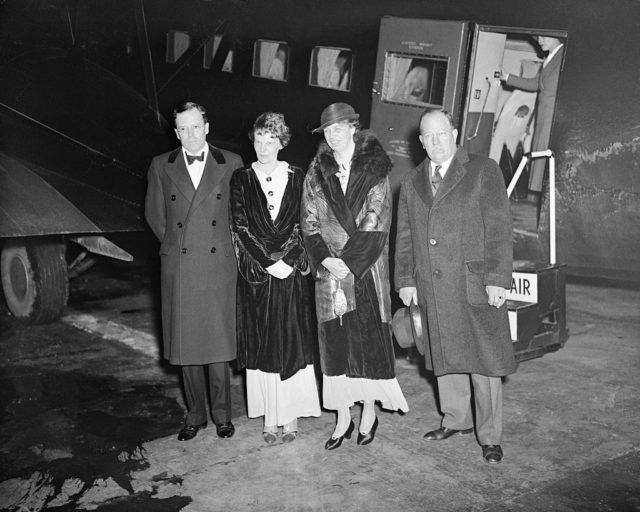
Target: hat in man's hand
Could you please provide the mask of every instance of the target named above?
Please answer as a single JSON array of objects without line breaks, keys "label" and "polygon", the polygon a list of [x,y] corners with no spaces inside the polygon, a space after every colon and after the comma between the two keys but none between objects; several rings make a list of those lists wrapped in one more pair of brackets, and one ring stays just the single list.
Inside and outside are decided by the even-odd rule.
[{"label": "hat in man's hand", "polygon": [[420,354],[424,355],[425,345],[426,341],[424,335],[423,326],[426,326],[426,321],[423,321],[423,315],[421,309],[412,301],[410,306],[398,309],[393,316],[392,323],[392,328],[394,336],[398,344],[402,348],[408,348],[415,345]]},{"label": "hat in man's hand", "polygon": [[313,133],[317,133],[321,132],[330,125],[344,121],[358,120],[360,115],[356,113],[352,106],[346,103],[333,103],[324,109],[321,115],[320,126],[311,131]]}]

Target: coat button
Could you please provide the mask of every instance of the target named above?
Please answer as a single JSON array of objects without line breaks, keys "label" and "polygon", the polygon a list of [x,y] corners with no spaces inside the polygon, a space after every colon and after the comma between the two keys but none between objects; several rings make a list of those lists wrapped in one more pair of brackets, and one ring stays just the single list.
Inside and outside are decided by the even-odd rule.
[{"label": "coat button", "polygon": [[184,225],[180,222],[178,222],[177,225],[178,228],[182,228],[183,226]]},{"label": "coat button", "polygon": [[177,195],[173,194],[171,196],[171,201],[175,201],[176,200],[176,196]]},{"label": "coat button", "polygon": [[217,224],[217,221],[216,220],[212,220],[211,224],[214,228]]},{"label": "coat button", "polygon": [[433,271],[433,275],[437,278],[440,279],[442,275],[441,271],[438,269],[437,269]]},{"label": "coat button", "polygon": [[221,200],[222,198],[222,194],[220,193],[218,193],[216,197],[217,197],[218,200]]},{"label": "coat button", "polygon": [[216,248],[214,247],[212,247],[210,251],[211,253],[215,253],[216,252]]},{"label": "coat button", "polygon": [[182,248],[181,252],[183,253],[181,254],[185,254],[187,253],[187,249],[186,248]]},{"label": "coat button", "polygon": [[437,245],[437,241],[434,239],[430,239],[429,242],[429,244],[433,246]]}]

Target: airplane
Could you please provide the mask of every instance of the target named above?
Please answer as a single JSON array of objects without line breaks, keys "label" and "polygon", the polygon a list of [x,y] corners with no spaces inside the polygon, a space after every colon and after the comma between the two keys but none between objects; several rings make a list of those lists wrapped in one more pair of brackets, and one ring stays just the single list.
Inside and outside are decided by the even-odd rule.
[{"label": "airplane", "polygon": [[[135,211],[144,188],[144,172],[152,154],[174,147],[164,115],[179,101],[192,98],[208,107],[212,128],[211,143],[239,152],[247,160],[253,157],[247,134],[255,118],[265,110],[282,111],[295,136],[280,156],[306,168],[320,139],[311,133],[324,106],[339,101],[350,103],[361,115],[362,124],[375,130],[394,161],[394,190],[403,174],[423,158],[416,136],[418,118],[425,107],[434,106],[452,110],[459,124],[460,144],[499,160],[507,182],[515,173],[522,155],[530,157],[537,94],[511,90],[499,79],[502,67],[513,73],[534,76],[544,64],[545,56],[535,38],[556,37],[564,46],[551,135],[547,143],[557,164],[555,186],[545,188],[533,202],[527,199],[528,188],[524,179],[515,184],[511,203],[521,225],[514,233],[516,259],[534,263],[532,272],[515,272],[511,303],[523,319],[512,334],[534,344],[523,349],[532,357],[561,347],[567,339],[563,282],[566,275],[640,282],[640,216],[637,176],[640,133],[637,65],[640,49],[640,36],[632,20],[640,19],[640,4],[631,0],[544,2],[493,0],[434,3],[405,0],[334,1],[176,0],[99,1],[35,0],[25,4],[13,0],[4,4],[2,70],[12,70],[27,51],[33,51],[32,69],[42,66],[34,55],[45,50],[84,63],[80,69],[99,67],[112,92],[96,95],[72,79],[78,90],[64,102],[66,88],[55,65],[48,69],[57,80],[35,82],[23,72],[9,92],[0,81],[2,119],[12,123],[26,123],[66,147],[76,143],[85,159],[67,158],[40,159],[39,151],[15,150],[16,140],[0,137],[2,157],[43,177],[54,168],[60,179],[71,176],[85,186],[129,207],[104,206],[102,213]],[[54,221],[55,229],[30,234],[0,231],[5,248],[28,243],[79,241],[117,231],[143,229],[139,212],[116,224],[117,213],[95,220],[96,229]],[[556,195],[557,262],[549,264],[551,189]],[[29,83],[33,108],[26,108],[19,80]],[[88,105],[115,115],[103,118],[88,115]],[[28,268],[24,257],[13,256],[8,267]],[[83,116],[84,123],[55,124],[72,116]],[[126,108],[116,109],[120,95],[132,99]],[[535,341],[538,333],[552,331],[549,341]],[[110,122],[115,127],[112,135],[100,132]],[[144,157],[136,160],[128,148],[136,148]],[[38,102],[36,97],[49,97],[52,101]],[[73,203],[88,218],[87,209]],[[527,302],[536,289],[536,302]],[[74,105],[75,96],[86,101]]]}]

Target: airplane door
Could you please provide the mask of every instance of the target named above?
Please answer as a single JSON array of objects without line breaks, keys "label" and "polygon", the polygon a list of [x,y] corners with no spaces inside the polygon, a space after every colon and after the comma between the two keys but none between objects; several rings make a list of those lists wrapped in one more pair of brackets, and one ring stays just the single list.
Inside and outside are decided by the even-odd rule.
[{"label": "airplane door", "polygon": [[492,137],[494,123],[497,113],[499,92],[501,88],[500,79],[500,70],[502,65],[507,34],[503,33],[480,31],[477,26],[473,41],[469,77],[469,89],[466,96],[466,106],[463,118],[463,137],[458,141],[459,145],[464,146],[469,152],[488,156]]},{"label": "airplane door", "polygon": [[385,17],[381,20],[375,78],[372,95],[371,127],[393,160],[394,168],[390,176],[391,188],[396,191],[404,174],[424,159],[425,154],[418,139],[418,124],[421,113],[428,107],[440,107],[456,115],[461,97],[468,43],[468,21],[446,21]]}]

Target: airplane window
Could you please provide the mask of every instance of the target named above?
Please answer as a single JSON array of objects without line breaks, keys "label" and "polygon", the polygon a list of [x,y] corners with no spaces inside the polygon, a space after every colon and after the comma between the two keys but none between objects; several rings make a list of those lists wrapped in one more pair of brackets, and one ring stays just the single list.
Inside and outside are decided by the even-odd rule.
[{"label": "airplane window", "polygon": [[253,68],[253,76],[280,81],[287,81],[288,77],[289,51],[289,47],[288,43],[275,41],[259,40],[254,43]]},{"label": "airplane window", "polygon": [[188,33],[181,31],[171,30],[167,32],[166,41],[166,62],[171,63],[175,63],[186,51],[190,45],[190,37]]},{"label": "airplane window", "polygon": [[447,58],[439,57],[427,57],[388,52],[385,61],[385,69],[383,91],[383,101],[402,103],[424,107],[426,105],[438,107],[442,107],[444,103],[444,95],[448,62]]},{"label": "airplane window", "polygon": [[229,50],[226,57],[222,67],[221,71],[229,73],[232,73],[233,69],[233,50]]},{"label": "airplane window", "polygon": [[[211,69],[214,64],[214,60],[217,56],[219,50],[223,39],[223,35],[215,35],[206,41],[204,46],[203,67],[205,69]],[[231,73],[233,69],[233,50],[228,48],[228,44],[226,49],[224,44],[222,46],[222,52],[226,52],[226,56],[224,61],[220,67],[220,64],[216,64],[216,68],[219,66],[221,71]]]},{"label": "airplane window", "polygon": [[205,42],[204,49],[203,64],[203,68],[210,69],[213,60],[219,48],[220,44],[222,40],[222,35],[216,35],[212,38],[210,38]]},{"label": "airplane window", "polygon": [[312,51],[310,68],[309,85],[337,90],[350,91],[353,68],[353,53],[350,49],[317,46]]}]

